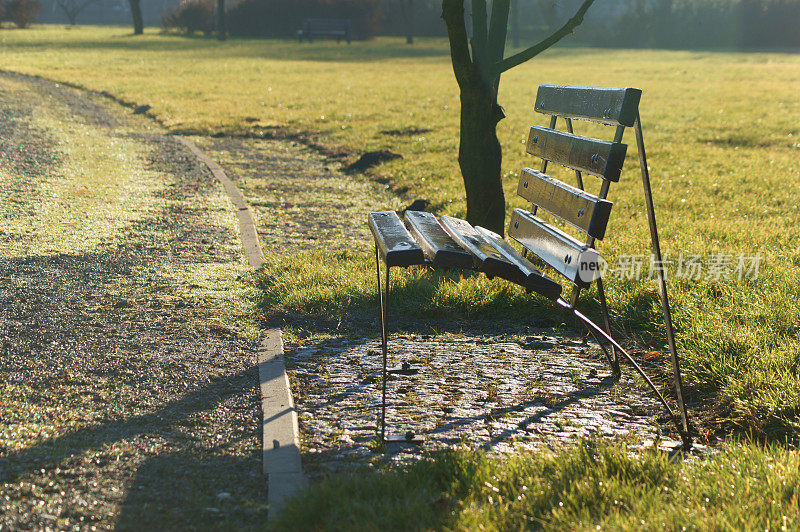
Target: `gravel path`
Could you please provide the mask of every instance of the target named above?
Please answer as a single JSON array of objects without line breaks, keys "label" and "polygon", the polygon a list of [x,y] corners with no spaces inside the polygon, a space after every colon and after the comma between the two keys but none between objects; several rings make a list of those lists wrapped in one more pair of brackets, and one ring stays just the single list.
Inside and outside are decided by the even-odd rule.
[{"label": "gravel path", "polygon": [[245,308],[246,287],[233,279],[247,274],[235,217],[226,196],[209,172],[177,142],[150,122],[102,99],[39,80],[4,73],[0,78],[0,404],[0,530],[90,528],[148,529],[183,528],[261,528],[266,519],[266,487],[260,471],[260,414],[253,340],[236,329],[236,308]]}]

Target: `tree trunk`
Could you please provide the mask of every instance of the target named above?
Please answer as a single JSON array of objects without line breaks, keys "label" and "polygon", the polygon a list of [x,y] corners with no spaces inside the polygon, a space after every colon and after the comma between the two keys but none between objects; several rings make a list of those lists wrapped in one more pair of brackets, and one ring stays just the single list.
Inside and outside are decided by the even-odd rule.
[{"label": "tree trunk", "polygon": [[139,35],[143,34],[143,20],[141,6],[141,0],[129,0],[129,3],[133,21],[134,31],[134,35]]},{"label": "tree trunk", "polygon": [[461,87],[460,96],[461,108],[459,155],[458,160],[465,188],[467,204],[467,220],[473,225],[479,225],[504,235],[505,203],[501,175],[502,149],[496,134],[496,126],[504,115],[494,98],[480,84],[472,87]]},{"label": "tree trunk", "polygon": [[480,68],[470,55],[464,17],[463,0],[443,0],[443,18],[447,26],[454,73],[460,89],[461,113],[460,125],[459,164],[465,187],[467,206],[467,220],[473,225],[479,225],[504,235],[505,201],[501,177],[502,151],[496,132],[497,123],[505,116],[502,109],[497,103],[494,77],[489,74],[482,75]]},{"label": "tree trunk", "polygon": [[514,47],[518,49],[520,40],[519,37],[519,0],[511,0],[511,18],[512,42]]},{"label": "tree trunk", "polygon": [[414,40],[413,33],[414,23],[413,0],[404,0],[403,3],[404,16],[405,22],[406,44],[413,44]]},{"label": "tree trunk", "polygon": [[225,9],[225,0],[217,0],[217,38],[222,41],[226,39]]}]

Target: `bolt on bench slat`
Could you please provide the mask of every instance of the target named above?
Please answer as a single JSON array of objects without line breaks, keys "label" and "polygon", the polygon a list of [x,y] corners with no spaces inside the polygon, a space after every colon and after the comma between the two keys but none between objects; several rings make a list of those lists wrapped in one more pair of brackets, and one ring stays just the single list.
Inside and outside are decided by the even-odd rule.
[{"label": "bolt on bench slat", "polygon": [[514,209],[509,229],[509,235],[565,277],[577,285],[585,288],[589,286],[592,281],[599,277],[600,269],[600,256],[598,252],[585,244],[580,242],[557,228],[546,223],[530,213],[521,209]]},{"label": "bolt on bench slat", "polygon": [[534,111],[567,118],[592,121],[610,125],[630,127],[634,125],[642,92],[640,89],[630,88],[580,87],[555,85],[539,85]]},{"label": "bolt on bench slat", "polygon": [[531,168],[523,168],[518,185],[517,194],[528,201],[561,219],[576,228],[599,240],[604,238],[607,225],[610,215],[612,203],[590,194]]},{"label": "bolt on bench slat", "polygon": [[421,247],[426,258],[435,265],[446,267],[471,268],[473,264],[473,257],[449,236],[433,214],[422,211],[406,211],[404,218],[411,233]]},{"label": "bolt on bench slat", "polygon": [[369,225],[381,256],[388,266],[399,266],[404,267],[425,263],[425,258],[422,250],[409,233],[398,216],[393,210],[369,213]]},{"label": "bolt on bench slat", "polygon": [[619,181],[627,149],[627,145],[621,143],[602,141],[538,126],[532,126],[530,130],[527,145],[527,153],[575,170],[595,175],[613,182]]}]

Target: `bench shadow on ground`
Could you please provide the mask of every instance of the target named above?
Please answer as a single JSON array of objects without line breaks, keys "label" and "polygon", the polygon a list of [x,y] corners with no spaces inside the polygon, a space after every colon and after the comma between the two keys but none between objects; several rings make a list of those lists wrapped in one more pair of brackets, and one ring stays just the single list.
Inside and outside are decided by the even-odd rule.
[{"label": "bench shadow on ground", "polygon": [[[601,436],[626,439],[628,432],[620,421],[598,421],[600,415],[610,418],[619,415],[637,422],[630,434],[638,439],[654,438],[670,428],[653,421],[659,414],[656,402],[637,389],[631,370],[621,382],[612,377],[597,345],[585,343],[576,326],[555,309],[540,309],[527,319],[471,317],[422,319],[394,309],[389,321],[390,365],[414,358],[424,377],[406,384],[399,377],[391,379],[387,432],[400,435],[410,430],[427,438],[422,448],[409,444],[391,444],[379,456],[367,450],[376,436],[380,399],[380,351],[378,306],[368,295],[333,319],[316,321],[308,316],[283,315],[284,325],[304,326],[309,336],[287,346],[286,358],[304,437],[304,466],[312,478],[346,470],[376,456],[389,461],[403,462],[429,451],[465,443],[489,451],[506,452],[520,441],[527,441],[529,449],[563,445],[559,432],[586,437]],[[512,362],[500,362],[491,367],[491,344],[501,344],[501,351],[509,353],[508,343],[520,346]],[[443,395],[436,387],[447,381],[457,388],[459,379],[466,383],[461,391]],[[555,374],[557,382],[524,390],[528,382],[551,379]],[[517,379],[499,366],[524,367]],[[455,401],[455,411],[447,409],[453,395],[469,397]],[[321,341],[313,340],[320,331],[333,336]],[[445,352],[442,363],[437,363],[437,348]],[[419,354],[433,344],[431,355]],[[632,401],[618,399],[628,394],[636,397]],[[403,298],[403,288],[393,296]],[[310,322],[319,326],[309,331]]]}]

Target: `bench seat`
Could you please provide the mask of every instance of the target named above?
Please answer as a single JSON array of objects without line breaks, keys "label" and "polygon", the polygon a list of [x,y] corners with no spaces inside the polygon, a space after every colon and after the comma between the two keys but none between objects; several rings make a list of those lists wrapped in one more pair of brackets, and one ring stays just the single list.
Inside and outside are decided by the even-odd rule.
[{"label": "bench seat", "polygon": [[536,266],[511,246],[497,234],[480,226],[474,227],[464,220],[443,215],[438,221],[433,214],[421,211],[406,211],[404,217],[405,225],[395,211],[370,212],[369,225],[381,256],[387,265],[405,267],[417,265],[426,265],[466,269],[484,273],[490,277],[499,277],[519,285],[528,291],[539,293],[552,300],[556,300],[561,294],[562,286],[538,270]]}]

